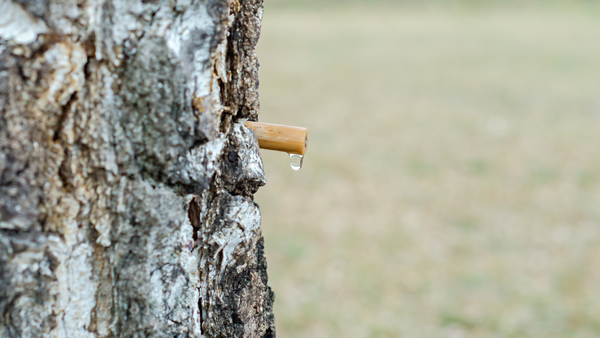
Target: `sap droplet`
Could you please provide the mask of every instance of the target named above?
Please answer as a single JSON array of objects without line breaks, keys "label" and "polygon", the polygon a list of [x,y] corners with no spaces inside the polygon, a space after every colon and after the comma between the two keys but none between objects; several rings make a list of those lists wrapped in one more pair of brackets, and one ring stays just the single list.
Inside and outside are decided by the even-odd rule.
[{"label": "sap droplet", "polygon": [[303,155],[295,154],[290,154],[290,165],[293,170],[297,170],[296,171],[301,169],[303,164]]}]

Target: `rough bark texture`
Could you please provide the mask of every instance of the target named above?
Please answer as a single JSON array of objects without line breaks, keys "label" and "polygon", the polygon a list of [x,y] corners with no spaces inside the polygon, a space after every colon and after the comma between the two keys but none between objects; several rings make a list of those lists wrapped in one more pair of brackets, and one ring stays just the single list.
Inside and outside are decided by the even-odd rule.
[{"label": "rough bark texture", "polygon": [[259,211],[252,194],[266,182],[255,135],[241,124],[244,119],[257,119],[258,110],[256,45],[262,14],[262,0],[141,0],[0,0],[0,337],[274,337],[273,294],[268,286]]}]

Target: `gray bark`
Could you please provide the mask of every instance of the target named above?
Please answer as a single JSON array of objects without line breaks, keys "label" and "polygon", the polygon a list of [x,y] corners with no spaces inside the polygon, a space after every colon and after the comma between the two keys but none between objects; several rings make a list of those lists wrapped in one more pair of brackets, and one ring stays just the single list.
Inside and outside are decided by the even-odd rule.
[{"label": "gray bark", "polygon": [[274,337],[273,294],[268,286],[259,211],[252,194],[266,183],[255,135],[241,124],[246,119],[257,120],[258,109],[256,45],[262,14],[262,0],[53,0],[0,1],[0,337]]}]

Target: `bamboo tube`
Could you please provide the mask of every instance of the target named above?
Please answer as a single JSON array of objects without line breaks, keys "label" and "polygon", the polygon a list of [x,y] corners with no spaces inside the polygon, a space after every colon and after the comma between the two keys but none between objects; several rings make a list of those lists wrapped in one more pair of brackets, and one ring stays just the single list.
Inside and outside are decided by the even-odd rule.
[{"label": "bamboo tube", "polygon": [[304,155],[308,149],[308,132],[307,128],[256,122],[247,121],[243,124],[248,128],[253,130],[258,140],[260,149],[264,149],[273,150],[286,152],[290,154],[295,154]]}]

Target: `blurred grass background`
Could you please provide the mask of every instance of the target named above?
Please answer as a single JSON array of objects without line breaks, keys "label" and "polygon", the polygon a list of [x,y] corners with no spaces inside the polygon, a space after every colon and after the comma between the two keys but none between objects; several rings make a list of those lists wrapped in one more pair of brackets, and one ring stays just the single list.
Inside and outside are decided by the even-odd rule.
[{"label": "blurred grass background", "polygon": [[304,126],[310,129],[309,151],[301,172],[291,171],[287,155],[262,151],[268,183],[256,196],[262,212],[271,285],[277,294],[275,307],[278,338],[313,337],[600,337],[600,43],[600,9],[593,1],[366,1],[266,0],[259,50],[260,65],[261,121]]}]

